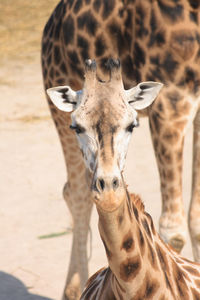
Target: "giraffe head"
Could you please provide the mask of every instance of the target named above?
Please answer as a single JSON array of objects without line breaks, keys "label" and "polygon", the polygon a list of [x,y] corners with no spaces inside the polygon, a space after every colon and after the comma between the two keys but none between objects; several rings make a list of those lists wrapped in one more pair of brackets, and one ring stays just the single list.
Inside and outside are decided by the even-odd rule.
[{"label": "giraffe head", "polygon": [[121,173],[123,169],[129,142],[134,127],[138,126],[137,110],[143,109],[149,106],[154,100],[162,87],[162,83],[150,82],[144,82],[128,90],[124,90],[121,73],[119,60],[110,59],[106,65],[110,71],[110,80],[106,82],[99,80],[96,73],[97,70],[95,61],[88,60],[86,63],[85,78],[83,89],[79,91],[75,92],[68,86],[62,86],[48,89],[47,92],[54,104],[60,109],[66,112],[72,112],[71,116],[72,122],[70,128],[75,131],[81,148],[86,166],[93,174],[93,181],[92,188],[96,195],[100,195],[106,192],[118,192],[122,186],[122,182]]}]

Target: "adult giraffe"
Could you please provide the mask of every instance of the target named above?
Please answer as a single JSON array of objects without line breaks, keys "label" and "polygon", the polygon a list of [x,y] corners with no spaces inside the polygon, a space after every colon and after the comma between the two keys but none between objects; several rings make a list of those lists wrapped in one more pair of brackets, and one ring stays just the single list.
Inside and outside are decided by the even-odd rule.
[{"label": "adult giraffe", "polygon": [[[96,77],[96,65],[95,61],[88,60],[86,69],[85,80],[83,90],[76,92],[72,90],[69,86],[61,86],[48,89],[47,92],[56,107],[66,112],[74,111],[71,116],[72,120],[70,128],[75,131],[77,136],[87,169],[89,172],[88,182],[93,198],[97,202],[104,203],[105,209],[112,210],[116,201],[118,204],[118,199],[124,198],[124,186],[121,174],[123,172],[125,159],[131,135],[133,128],[138,126],[137,111],[146,108],[154,101],[163,85],[161,83],[151,82],[140,83],[135,87],[128,90],[124,90],[120,69],[120,65],[119,60],[110,59],[106,64],[110,70],[110,80],[103,82]],[[67,288],[66,296],[70,296],[71,289]]]},{"label": "adult giraffe", "polygon": [[[122,65],[123,79],[126,89],[139,81],[156,80],[165,84],[161,95],[146,113],[149,118],[152,137],[160,175],[162,199],[162,214],[160,220],[160,233],[163,239],[180,251],[185,242],[186,225],[182,201],[182,161],[184,137],[189,121],[194,121],[194,142],[193,185],[189,224],[195,260],[200,260],[200,219],[196,216],[200,215],[200,173],[200,133],[199,89],[200,79],[199,65],[200,59],[200,30],[199,26],[200,18],[200,1],[186,0],[120,0],[88,0],[82,1],[62,0],[55,9],[44,30],[42,45],[42,63],[45,88],[68,84],[75,90],[82,89],[84,62],[88,57],[95,58],[100,67],[99,77],[105,80],[105,63],[109,57],[120,57]],[[87,276],[87,265],[86,242],[92,204],[88,181],[85,175],[85,168],[74,133],[69,129],[70,115],[59,111],[49,102],[51,112],[59,134],[65,158],[68,174],[68,182],[64,188],[64,197],[72,214],[74,222],[74,228],[72,252],[67,282],[68,286],[74,273],[79,272],[81,280],[81,287]]]}]

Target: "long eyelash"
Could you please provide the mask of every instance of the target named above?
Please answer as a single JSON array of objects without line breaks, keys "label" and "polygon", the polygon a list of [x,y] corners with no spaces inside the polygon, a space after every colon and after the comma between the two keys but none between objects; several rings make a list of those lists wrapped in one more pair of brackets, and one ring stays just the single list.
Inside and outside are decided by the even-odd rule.
[{"label": "long eyelash", "polygon": [[133,131],[133,128],[138,127],[139,127],[139,122],[138,119],[136,124],[134,123],[129,124],[126,128],[126,131],[131,132]]},{"label": "long eyelash", "polygon": [[134,123],[132,123],[126,127],[126,131],[131,132],[132,132],[134,127],[135,127]]},{"label": "long eyelash", "polygon": [[77,125],[70,125],[70,127],[69,125],[70,129],[75,130],[76,133],[79,134],[84,133],[85,132],[85,128],[81,127],[83,126]]},{"label": "long eyelash", "polygon": [[77,127],[73,125],[70,125],[69,128],[73,130],[76,130]]}]

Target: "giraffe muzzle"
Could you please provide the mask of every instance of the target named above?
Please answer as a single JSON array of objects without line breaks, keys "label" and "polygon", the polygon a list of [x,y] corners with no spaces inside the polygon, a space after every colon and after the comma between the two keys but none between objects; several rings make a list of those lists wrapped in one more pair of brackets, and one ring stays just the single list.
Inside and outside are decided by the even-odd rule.
[{"label": "giraffe muzzle", "polygon": [[120,179],[116,177],[112,178],[108,177],[106,178],[100,177],[96,179],[94,184],[93,186],[93,190],[99,193],[103,193],[105,191],[115,191],[121,186],[120,181]]}]

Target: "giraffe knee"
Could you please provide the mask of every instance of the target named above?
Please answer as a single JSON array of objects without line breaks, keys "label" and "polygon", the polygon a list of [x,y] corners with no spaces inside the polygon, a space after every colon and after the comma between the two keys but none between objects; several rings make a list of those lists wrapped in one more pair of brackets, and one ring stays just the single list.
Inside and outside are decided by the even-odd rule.
[{"label": "giraffe knee", "polygon": [[63,188],[63,196],[66,202],[67,202],[69,195],[69,186],[68,182],[66,182]]},{"label": "giraffe knee", "polygon": [[73,204],[75,204],[73,191],[70,188],[69,182],[66,182],[63,188],[63,197],[71,214],[73,220],[74,218],[74,217],[77,211],[76,205]]},{"label": "giraffe knee", "polygon": [[66,182],[63,188],[63,197],[73,217],[74,215],[74,209],[75,211],[76,213],[76,205],[74,205],[74,194],[72,190],[71,191],[69,182]]},{"label": "giraffe knee", "polygon": [[180,253],[186,242],[187,233],[187,229],[186,222],[184,217],[180,219],[178,223],[175,223],[173,218],[172,218],[168,215],[165,214],[161,216],[159,224],[159,232],[162,239],[167,243],[172,246],[173,249]]},{"label": "giraffe knee", "polygon": [[178,252],[179,253],[181,252],[184,246],[186,241],[184,237],[180,234],[178,234],[174,236],[169,240],[169,245],[173,247],[172,248]]}]

